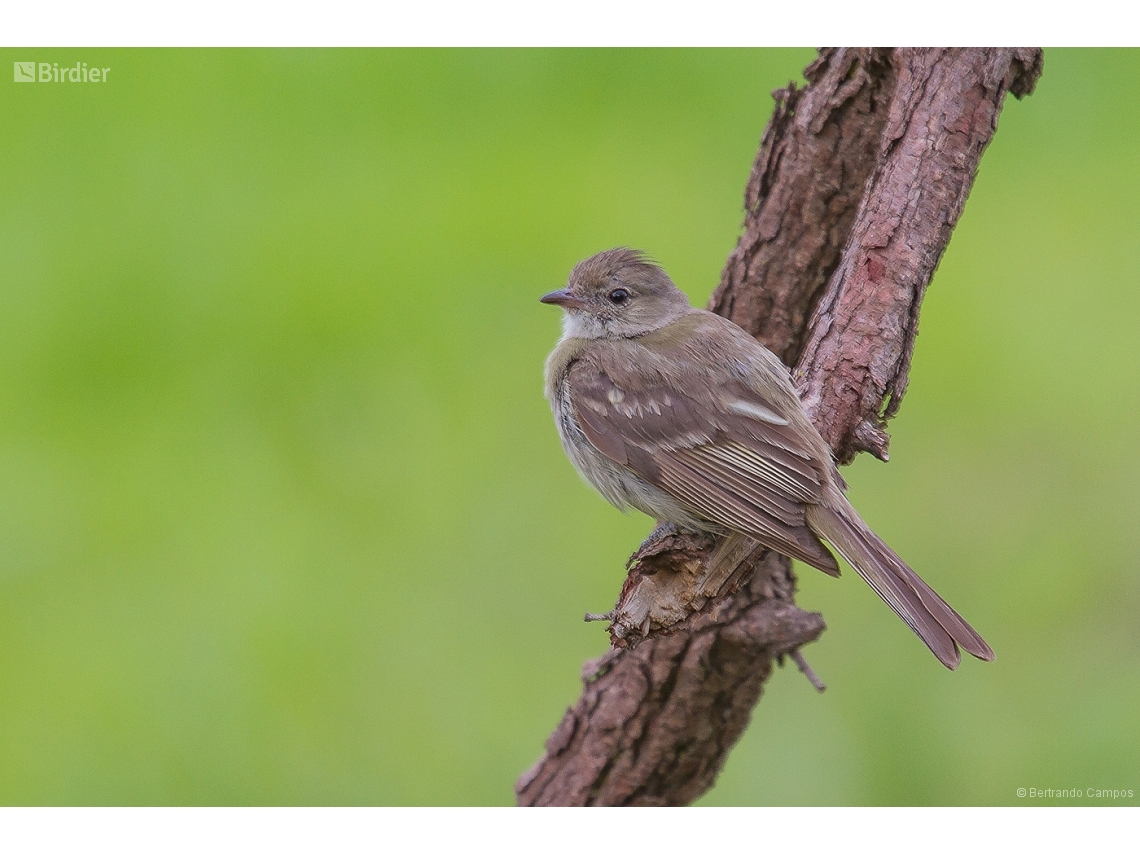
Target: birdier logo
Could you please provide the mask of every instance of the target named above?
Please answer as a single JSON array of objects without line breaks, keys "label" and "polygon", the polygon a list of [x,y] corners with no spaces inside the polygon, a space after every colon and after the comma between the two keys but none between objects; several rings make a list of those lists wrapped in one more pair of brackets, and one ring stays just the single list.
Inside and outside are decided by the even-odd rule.
[{"label": "birdier logo", "polygon": [[77,62],[72,66],[61,66],[57,63],[15,61],[14,66],[14,82],[67,83],[106,83],[111,68],[91,67],[85,62]]}]

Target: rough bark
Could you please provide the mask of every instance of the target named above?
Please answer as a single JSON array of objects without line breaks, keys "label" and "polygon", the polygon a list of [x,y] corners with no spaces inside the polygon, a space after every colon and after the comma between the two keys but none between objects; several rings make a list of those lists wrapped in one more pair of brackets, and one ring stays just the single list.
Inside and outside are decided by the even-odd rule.
[{"label": "rough bark", "polygon": [[[1031,93],[1043,64],[1037,49],[826,49],[805,71],[808,87],[780,89],[746,189],[744,231],[708,307],[734,320],[792,365],[807,410],[841,462],[866,449],[886,460],[885,422],[896,412],[905,390],[922,297],[959,217],[985,147],[994,134],[1006,91],[1018,97]],[[825,626],[821,617],[796,608],[790,560],[767,551],[735,557],[731,572],[711,577],[709,557],[717,545],[712,537],[669,535],[635,553],[611,622],[612,650],[583,667],[584,692],[547,741],[545,755],[517,781],[516,794],[521,805],[652,805],[689,803],[709,788],[745,727],[775,660],[818,638]]]},{"label": "rough bark", "polygon": [[899,77],[877,153],[874,171],[865,190],[839,265],[810,322],[804,350],[794,369],[805,408],[841,463],[849,462],[862,449],[886,461],[888,439],[882,427],[897,411],[906,388],[922,298],[963,209],[984,149],[994,135],[1005,91],[1020,97],[1031,92],[1043,66],[1040,50],[968,50],[900,50],[894,55]]}]

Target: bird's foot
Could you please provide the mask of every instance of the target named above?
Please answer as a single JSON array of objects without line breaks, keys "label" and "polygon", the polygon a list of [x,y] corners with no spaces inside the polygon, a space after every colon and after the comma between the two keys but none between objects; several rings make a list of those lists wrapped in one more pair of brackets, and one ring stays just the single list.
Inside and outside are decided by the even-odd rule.
[{"label": "bird's foot", "polygon": [[626,566],[627,572],[633,564],[645,556],[653,553],[657,547],[666,539],[681,534],[680,530],[675,524],[666,522],[659,522],[653,530],[627,562]]}]

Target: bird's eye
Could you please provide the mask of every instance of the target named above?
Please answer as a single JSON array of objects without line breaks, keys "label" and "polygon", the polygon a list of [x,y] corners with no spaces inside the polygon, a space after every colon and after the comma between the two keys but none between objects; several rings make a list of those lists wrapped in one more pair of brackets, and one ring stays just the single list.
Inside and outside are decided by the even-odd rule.
[{"label": "bird's eye", "polygon": [[625,288],[617,288],[609,293],[608,298],[612,303],[619,306],[625,304],[630,298],[630,293]]}]

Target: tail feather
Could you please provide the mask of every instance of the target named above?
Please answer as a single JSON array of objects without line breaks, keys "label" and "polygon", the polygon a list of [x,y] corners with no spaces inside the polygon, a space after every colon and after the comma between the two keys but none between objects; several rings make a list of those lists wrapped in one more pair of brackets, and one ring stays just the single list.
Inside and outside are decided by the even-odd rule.
[{"label": "tail feather", "polygon": [[809,526],[836,549],[893,610],[905,621],[947,668],[954,670],[960,662],[959,645],[973,656],[988,661],[995,659],[993,651],[976,631],[908,566],[864,522],[842,494],[837,494],[828,505],[810,506],[807,516]]}]

